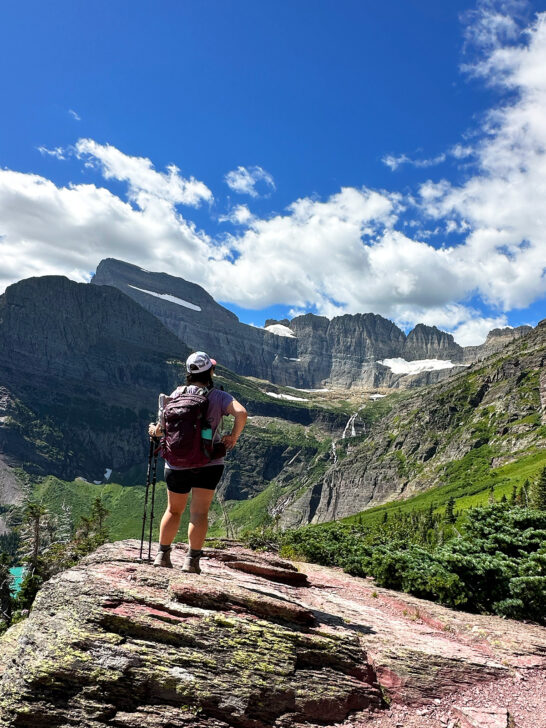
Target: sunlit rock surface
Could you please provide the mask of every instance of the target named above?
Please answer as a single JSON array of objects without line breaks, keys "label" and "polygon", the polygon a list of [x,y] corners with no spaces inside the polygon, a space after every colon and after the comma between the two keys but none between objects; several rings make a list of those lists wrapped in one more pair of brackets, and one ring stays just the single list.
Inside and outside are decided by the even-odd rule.
[{"label": "sunlit rock surface", "polygon": [[[41,589],[29,618],[11,628],[0,641],[0,726],[109,726],[126,727],[265,728],[269,726],[396,726],[402,713],[405,725],[438,728],[458,719],[473,720],[478,707],[468,698],[478,686],[482,712],[505,717],[521,728],[544,728],[546,695],[538,695],[532,713],[518,707],[518,695],[541,676],[546,658],[546,633],[542,628],[496,618],[457,613],[422,600],[375,588],[370,581],[347,576],[338,570],[299,563],[299,569],[271,554],[256,554],[239,547],[208,550],[200,577],[180,572],[184,548],[173,551],[173,571],[138,563],[138,541],[105,545],[74,568],[53,578]],[[499,704],[498,686],[512,685],[503,704]],[[289,574],[301,574],[301,586],[290,585]]]}]

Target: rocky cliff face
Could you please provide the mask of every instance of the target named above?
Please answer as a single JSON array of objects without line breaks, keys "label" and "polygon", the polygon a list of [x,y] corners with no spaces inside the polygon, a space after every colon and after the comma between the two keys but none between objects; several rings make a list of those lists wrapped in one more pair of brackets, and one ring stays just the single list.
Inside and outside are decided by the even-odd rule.
[{"label": "rocky cliff face", "polygon": [[408,335],[404,343],[403,356],[408,361],[419,359],[441,359],[450,360],[454,362],[462,362],[464,349],[454,341],[453,335],[441,331],[435,326],[426,326],[422,324],[418,324]]},{"label": "rocky cliff face", "polygon": [[[425,379],[392,374],[389,368],[377,364],[378,360],[396,358],[415,359],[442,359],[460,363],[468,363],[496,351],[500,339],[506,344],[513,335],[504,331],[492,337],[488,346],[463,348],[456,343],[451,335],[432,327],[419,324],[407,335],[389,320],[372,313],[340,316],[331,319],[310,314],[283,321],[267,320],[265,330],[243,324],[229,311],[215,302],[202,287],[163,273],[152,273],[118,260],[106,259],[101,262],[92,281],[95,285],[115,286],[156,316],[174,333],[192,348],[207,350],[228,367],[242,374],[258,377],[283,385],[305,388],[319,387],[326,383],[346,388],[355,384],[371,386],[421,386]],[[445,371],[441,374],[431,373],[427,379],[437,381],[450,373]]]},{"label": "rocky cliff face", "polygon": [[[330,465],[317,480],[309,482],[305,492],[284,501],[281,522],[285,527],[334,520],[396,498],[404,498],[442,483],[448,465],[468,458],[468,476],[473,468],[496,467],[526,453],[539,452],[546,446],[546,431],[542,425],[543,409],[540,386],[546,364],[546,319],[526,337],[517,339],[502,351],[502,358],[494,355],[444,382],[403,398],[384,416],[364,425],[364,432],[345,442],[338,458],[334,446]],[[358,414],[353,421],[358,425]]]},{"label": "rocky cliff face", "polygon": [[[124,473],[144,461],[147,450],[147,423],[156,417],[158,393],[171,391],[186,378],[184,361],[190,350],[151,313],[113,287],[78,284],[61,277],[44,277],[26,280],[9,287],[0,299],[0,462],[0,504],[14,503],[16,499],[15,479],[8,466],[21,466],[34,475],[53,475],[70,480],[78,476],[101,481],[107,468],[125,483]],[[308,425],[316,421],[327,429],[342,427],[344,415],[268,398],[255,385],[220,367],[219,380],[255,415],[263,415]],[[265,442],[253,443],[252,453],[260,456],[250,480],[241,485],[241,494],[257,492],[263,485],[260,474],[273,472],[276,446]],[[235,484],[238,456],[241,468],[245,469],[244,452],[239,452],[231,475]]]},{"label": "rocky cliff face", "polygon": [[[457,613],[431,603],[375,587],[371,581],[349,577],[336,570],[301,564],[301,570],[271,554],[257,555],[239,547],[207,550],[201,577],[180,572],[184,548],[173,551],[174,570],[158,569],[138,562],[138,542],[126,541],[102,547],[75,567],[50,579],[40,590],[29,618],[13,626],[0,640],[0,725],[40,728],[47,726],[213,728],[343,728],[395,728],[442,728],[464,718],[466,728],[482,728],[486,725],[545,728],[546,696],[539,689],[545,663],[546,639],[541,628],[496,618]],[[483,723],[489,715],[505,723]]]},{"label": "rocky cliff face", "polygon": [[493,329],[487,336],[486,342],[479,346],[470,346],[464,348],[463,363],[471,363],[486,358],[500,351],[511,342],[525,336],[532,330],[531,326],[524,325],[514,328]]},{"label": "rocky cliff face", "polygon": [[134,464],[136,453],[146,449],[146,424],[157,407],[157,393],[170,390],[181,376],[182,361],[189,350],[153,316],[114,288],[95,288],[59,277],[45,277],[26,280],[9,287],[0,299],[0,454],[8,465],[23,465],[32,473],[54,474],[71,479],[79,475],[102,480],[105,468],[121,470]]},{"label": "rocky cliff face", "polygon": [[287,361],[296,356],[293,340],[288,337],[280,337],[263,330],[240,323],[235,315],[220,305],[200,286],[164,273],[150,273],[130,264],[108,258],[100,263],[91,283],[98,286],[114,286],[122,291],[159,319],[164,325],[193,350],[204,350],[211,353],[221,364],[243,375],[252,375],[270,380],[274,379],[275,361],[279,359]]}]

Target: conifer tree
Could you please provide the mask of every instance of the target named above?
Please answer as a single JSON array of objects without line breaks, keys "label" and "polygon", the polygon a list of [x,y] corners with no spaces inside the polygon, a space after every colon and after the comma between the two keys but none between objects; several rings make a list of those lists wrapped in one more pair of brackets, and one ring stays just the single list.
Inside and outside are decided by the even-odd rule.
[{"label": "conifer tree", "polygon": [[72,509],[64,501],[61,505],[61,510],[57,517],[56,528],[56,541],[62,543],[66,543],[70,541],[72,537]]},{"label": "conifer tree", "polygon": [[528,508],[530,504],[529,497],[531,486],[529,479],[527,478],[524,482],[522,486],[522,505]]},{"label": "conifer tree", "polygon": [[538,510],[546,510],[546,467],[544,467],[537,479],[532,485],[530,491],[530,498],[532,507]]},{"label": "conifer tree", "polygon": [[492,483],[489,488],[489,492],[488,501],[491,505],[495,503],[495,493],[494,486]]},{"label": "conifer tree", "polygon": [[516,506],[517,504],[518,491],[517,486],[515,483],[512,488],[512,491],[510,497],[510,501],[509,501],[511,506]]},{"label": "conifer tree", "polygon": [[105,519],[110,513],[108,509],[104,505],[100,496],[97,496],[94,500],[92,505],[91,514],[91,519],[96,529],[100,535],[104,535],[105,531],[105,527],[104,523]]},{"label": "conifer tree", "polygon": [[45,505],[35,501],[27,500],[23,507],[22,516],[22,523],[19,530],[20,542],[20,551],[23,559],[29,563],[30,569],[33,572],[37,567],[41,550],[47,546],[51,540],[52,524],[50,515]]},{"label": "conifer tree", "polygon": [[456,517],[454,512],[455,500],[453,497],[450,497],[446,504],[445,514],[444,519],[446,523],[451,524],[455,523]]}]

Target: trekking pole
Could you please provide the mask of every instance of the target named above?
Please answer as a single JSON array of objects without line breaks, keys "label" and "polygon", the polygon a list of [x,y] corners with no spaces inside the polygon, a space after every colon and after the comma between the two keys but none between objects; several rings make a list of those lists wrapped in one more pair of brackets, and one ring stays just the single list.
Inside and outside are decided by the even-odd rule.
[{"label": "trekking pole", "polygon": [[144,504],[140,550],[139,560],[142,561],[143,548],[145,532],[145,528],[147,515],[147,508],[152,465],[152,461],[154,453],[154,439],[150,436],[150,442],[148,458],[146,482],[146,486]]},{"label": "trekking pole", "polygon": [[155,489],[156,483],[157,465],[159,449],[157,438],[152,438],[153,448],[152,446],[153,454],[152,479],[150,520],[149,529],[148,557],[148,561],[151,561],[151,554],[152,534],[154,514]]}]

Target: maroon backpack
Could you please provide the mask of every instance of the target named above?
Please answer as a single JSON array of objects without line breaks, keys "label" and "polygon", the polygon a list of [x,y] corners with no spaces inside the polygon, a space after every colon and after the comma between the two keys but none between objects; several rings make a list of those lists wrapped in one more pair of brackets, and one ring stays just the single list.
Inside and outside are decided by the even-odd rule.
[{"label": "maroon backpack", "polygon": [[202,430],[209,428],[207,417],[209,389],[200,389],[195,393],[187,393],[187,387],[183,387],[181,392],[172,398],[164,408],[165,433],[162,439],[161,455],[168,463],[177,467],[186,468],[198,467],[208,464],[211,459],[211,451],[202,436]]}]

